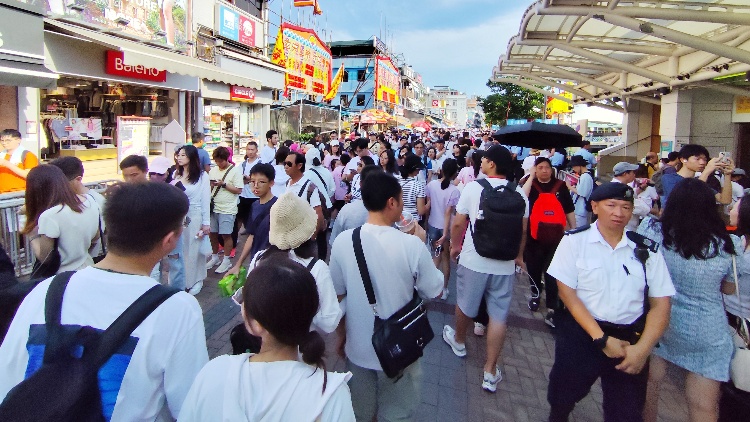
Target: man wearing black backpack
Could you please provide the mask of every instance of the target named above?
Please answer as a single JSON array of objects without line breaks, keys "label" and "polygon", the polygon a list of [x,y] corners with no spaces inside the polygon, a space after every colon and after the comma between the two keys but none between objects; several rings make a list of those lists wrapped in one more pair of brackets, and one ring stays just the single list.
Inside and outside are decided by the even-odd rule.
[{"label": "man wearing black backpack", "polygon": [[[532,296],[528,304],[529,309],[534,313],[539,309],[542,289],[546,290],[546,304],[548,311],[545,317],[545,323],[554,329],[554,312],[558,307],[557,282],[546,274],[546,270],[565,231],[576,227],[575,207],[569,191],[564,181],[554,178],[551,162],[548,158],[539,157],[530,171],[530,175],[523,187],[525,193],[528,197],[530,206],[530,235],[526,242],[524,256],[531,282],[532,290]],[[541,282],[544,274],[544,283]]]},{"label": "man wearing black backpack", "polygon": [[[472,182],[465,186],[456,208],[456,214],[451,232],[451,258],[460,260],[457,269],[457,285],[456,330],[447,325],[443,328],[443,338],[457,356],[462,357],[466,355],[465,339],[468,328],[477,314],[482,298],[486,298],[487,310],[490,318],[487,330],[487,356],[484,368],[482,387],[485,391],[496,392],[497,383],[502,379],[497,363],[505,338],[507,317],[512,297],[516,265],[524,267],[523,254],[529,213],[528,200],[521,187],[507,180],[513,173],[513,161],[510,151],[500,145],[489,148],[482,159],[481,168],[487,178]],[[461,238],[468,221],[469,225],[465,239]]]},{"label": "man wearing black backpack", "polygon": [[[100,263],[73,273],[65,273],[44,281],[28,294],[20,306],[0,350],[0,420],[69,420],[148,421],[177,419],[185,397],[196,375],[208,359],[201,307],[193,296],[160,285],[149,276],[156,263],[174,248],[186,223],[188,200],[182,192],[167,183],[146,183],[116,185],[104,208],[104,218],[108,231],[108,254]],[[116,336],[112,336],[112,327],[118,327]]]}]

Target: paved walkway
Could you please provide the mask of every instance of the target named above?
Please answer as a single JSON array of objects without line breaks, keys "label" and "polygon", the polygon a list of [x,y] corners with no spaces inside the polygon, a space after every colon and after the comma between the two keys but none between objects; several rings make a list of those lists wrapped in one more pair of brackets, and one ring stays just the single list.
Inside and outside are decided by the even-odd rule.
[{"label": "paved walkway", "polygon": [[[544,325],[542,313],[531,313],[527,307],[528,287],[520,283],[516,284],[508,325],[507,339],[499,362],[503,377],[495,394],[486,393],[480,388],[485,354],[485,339],[470,334],[467,343],[467,358],[457,358],[442,340],[441,334],[444,323],[454,325],[455,281],[454,275],[450,282],[450,295],[447,301],[430,304],[429,318],[435,332],[435,339],[427,346],[423,362],[423,377],[422,396],[416,420],[428,422],[443,421],[509,421],[518,422],[546,420],[549,408],[546,397],[548,379],[554,357],[554,330]],[[230,330],[241,321],[238,307],[228,298],[221,298],[216,287],[219,277],[211,271],[202,291],[197,297],[203,309],[209,355],[213,357],[231,352],[229,341]],[[687,420],[687,409],[683,392],[682,375],[670,372],[670,381],[663,387],[660,406],[660,421],[674,422]],[[602,421],[602,394],[598,381],[588,396],[578,404],[571,417],[572,422]],[[335,337],[331,335],[326,338],[329,352],[328,369],[344,371],[344,363],[334,352]]]}]

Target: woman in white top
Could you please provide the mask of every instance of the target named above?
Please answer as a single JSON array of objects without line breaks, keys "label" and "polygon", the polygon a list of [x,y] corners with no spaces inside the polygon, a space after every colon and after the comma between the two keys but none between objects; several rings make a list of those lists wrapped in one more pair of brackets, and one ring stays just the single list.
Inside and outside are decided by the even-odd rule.
[{"label": "woman in white top", "polygon": [[[60,256],[60,266],[56,273],[78,270],[94,264],[89,251],[99,238],[99,208],[90,197],[78,196],[72,189],[65,175],[60,168],[50,165],[42,165],[32,169],[28,175],[25,195],[26,223],[22,233],[30,236],[32,248],[37,261],[41,264],[45,262],[53,251],[56,243]],[[40,274],[31,274],[35,277]]]},{"label": "woman in white top", "polygon": [[179,422],[228,421],[310,421],[340,421],[347,422],[355,420],[347,381],[351,378],[351,373],[326,372],[324,360],[325,344],[319,333],[309,328],[320,305],[315,281],[308,271],[297,262],[285,257],[278,257],[272,261],[264,261],[249,273],[252,282],[245,284],[241,301],[244,324],[249,332],[262,338],[261,350],[256,354],[224,355],[210,361],[197,376],[186,397],[179,416]]},{"label": "woman in white top", "polygon": [[177,168],[170,183],[184,191],[189,201],[188,217],[190,221],[183,237],[183,251],[185,267],[185,287],[190,294],[197,295],[200,291],[207,274],[206,265],[206,255],[201,254],[200,247],[204,237],[210,234],[210,202],[211,198],[209,176],[201,169],[197,148],[192,145],[183,145],[176,154]]},{"label": "woman in white top", "polygon": [[448,158],[444,161],[442,167],[442,178],[428,183],[426,190],[426,196],[430,201],[430,211],[426,229],[429,247],[432,253],[435,266],[442,271],[444,276],[444,285],[441,299],[446,300],[449,294],[448,285],[450,274],[450,249],[448,239],[450,238],[449,231],[451,220],[460,196],[460,191],[452,182],[457,175],[458,167],[456,160]]},{"label": "woman in white top", "polygon": [[275,172],[274,184],[271,189],[272,192],[275,197],[281,197],[286,191],[286,184],[290,177],[289,177],[285,171],[284,161],[290,152],[289,148],[285,146],[280,146],[277,151],[274,158],[275,162],[274,168]]}]

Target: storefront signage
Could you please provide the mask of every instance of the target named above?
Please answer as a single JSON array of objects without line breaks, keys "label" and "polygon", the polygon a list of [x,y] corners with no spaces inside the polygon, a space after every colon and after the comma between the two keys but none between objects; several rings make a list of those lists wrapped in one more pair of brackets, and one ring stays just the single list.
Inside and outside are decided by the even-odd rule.
[{"label": "storefront signage", "polygon": [[255,47],[261,43],[256,43],[256,29],[262,28],[262,23],[255,18],[239,10],[217,2],[215,12],[215,19],[216,17],[215,27],[220,36],[240,43],[250,47]]},{"label": "storefront signage", "polygon": [[737,114],[745,114],[750,113],[750,97],[741,96],[737,96],[736,99],[736,109],[735,109]]},{"label": "storefront signage", "polygon": [[318,36],[313,30],[283,23],[279,31],[273,53],[271,58],[272,62],[286,69],[286,87],[294,89],[315,95],[324,95],[329,92],[332,76],[332,58],[330,49]]},{"label": "storefront signage", "polygon": [[232,85],[230,89],[230,100],[238,101],[251,102],[255,102],[255,90],[251,88],[244,87]]},{"label": "storefront signage", "polygon": [[124,64],[124,52],[112,50],[107,50],[106,54],[105,73],[112,75],[128,77],[130,78],[158,82],[166,82],[167,74],[166,70],[160,70],[153,68],[147,68],[141,65],[133,66]]},{"label": "storefront signage", "polygon": [[[51,15],[66,17],[109,28],[115,28],[122,33],[179,49],[188,48],[187,41],[192,39],[192,30],[191,13],[186,11],[186,1],[168,1],[146,0],[125,1],[77,0],[73,2],[54,0],[41,0],[45,8]],[[68,8],[71,3],[81,6],[83,10]],[[128,21],[124,26],[122,18]]]},{"label": "storefront signage", "polygon": [[400,75],[398,70],[394,65],[389,57],[377,55],[375,65],[376,76],[375,81],[375,92],[377,101],[382,101],[394,104],[399,104],[400,86]]},{"label": "storefront signage", "polygon": [[0,59],[35,64],[44,64],[44,36],[42,11],[33,6],[20,3],[18,9],[12,6],[14,2],[8,2],[9,4],[0,3]]}]

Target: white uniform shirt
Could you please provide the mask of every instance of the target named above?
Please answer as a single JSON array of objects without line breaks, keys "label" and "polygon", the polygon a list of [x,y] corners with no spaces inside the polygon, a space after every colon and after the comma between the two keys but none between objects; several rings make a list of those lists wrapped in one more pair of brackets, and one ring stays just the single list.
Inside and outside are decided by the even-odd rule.
[{"label": "white uniform shirt", "polygon": [[[296,183],[290,185],[291,180],[287,181],[286,192],[292,192],[299,197],[308,202],[308,196],[307,192],[310,184],[314,184],[311,180],[308,185],[304,187],[304,190],[300,196],[300,190],[302,190],[305,183],[309,179],[303,175]],[[309,203],[313,208],[321,206],[320,197],[317,187],[315,187],[310,197]]]},{"label": "white uniform shirt", "polygon": [[[619,324],[631,324],[643,314],[644,294],[645,283],[642,265],[634,256],[635,244],[624,236],[614,249],[605,241],[598,229],[598,224],[594,223],[588,230],[564,236],[557,248],[556,252],[547,272],[558,281],[575,290],[578,297],[596,320]],[[646,265],[646,270],[649,288],[649,297],[661,297],[674,296],[676,292],[663,257],[660,252],[651,253]]]}]

